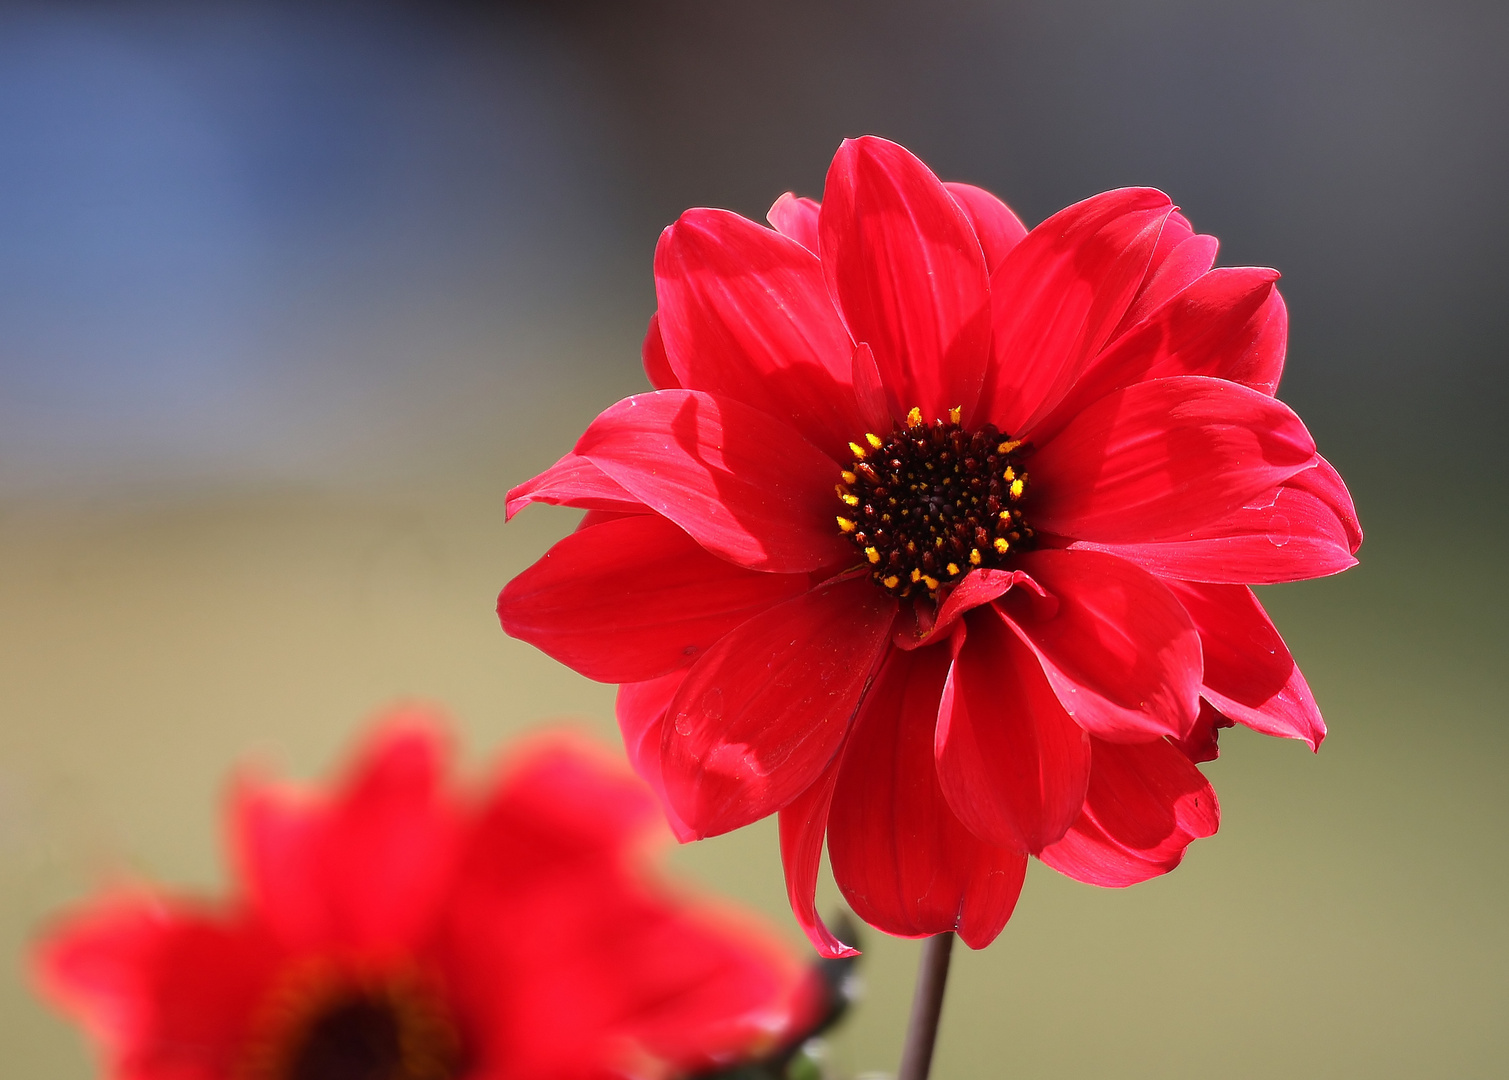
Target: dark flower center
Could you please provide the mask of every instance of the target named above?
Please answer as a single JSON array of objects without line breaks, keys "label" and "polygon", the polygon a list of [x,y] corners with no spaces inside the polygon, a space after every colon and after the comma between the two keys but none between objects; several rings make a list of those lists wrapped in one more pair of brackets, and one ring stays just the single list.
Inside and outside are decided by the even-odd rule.
[{"label": "dark flower center", "polygon": [[317,977],[283,987],[285,992],[275,1004],[272,1030],[254,1045],[246,1075],[255,1080],[455,1080],[463,1072],[459,1040],[442,1002],[432,988],[412,978],[401,976],[353,983]]},{"label": "dark flower center", "polygon": [[913,408],[904,428],[898,425],[888,438],[867,433],[864,443],[850,443],[854,458],[837,489],[842,508],[836,522],[864,556],[876,584],[899,599],[923,593],[936,600],[938,591],[977,567],[1000,568],[1016,553],[1031,546],[1033,531],[1024,520],[1021,507],[1027,493],[1028,477],[1019,457],[1020,444],[989,423],[968,432],[959,425],[960,409],[951,409],[949,418],[924,423],[919,409]]}]

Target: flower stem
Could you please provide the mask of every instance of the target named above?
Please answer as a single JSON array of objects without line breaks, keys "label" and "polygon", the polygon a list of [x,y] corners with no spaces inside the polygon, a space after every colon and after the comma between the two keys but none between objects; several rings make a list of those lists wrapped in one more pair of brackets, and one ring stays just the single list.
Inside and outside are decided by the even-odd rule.
[{"label": "flower stem", "polygon": [[927,1080],[930,1071],[955,934],[950,931],[928,938],[923,945],[906,1039],[896,1080]]}]

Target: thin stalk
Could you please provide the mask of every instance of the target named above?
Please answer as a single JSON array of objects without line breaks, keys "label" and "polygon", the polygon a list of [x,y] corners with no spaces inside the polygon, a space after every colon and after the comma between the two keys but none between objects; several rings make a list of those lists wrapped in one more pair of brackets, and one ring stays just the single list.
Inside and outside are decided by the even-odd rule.
[{"label": "thin stalk", "polygon": [[926,939],[923,947],[906,1038],[896,1080],[927,1080],[931,1066],[955,934],[950,931]]}]

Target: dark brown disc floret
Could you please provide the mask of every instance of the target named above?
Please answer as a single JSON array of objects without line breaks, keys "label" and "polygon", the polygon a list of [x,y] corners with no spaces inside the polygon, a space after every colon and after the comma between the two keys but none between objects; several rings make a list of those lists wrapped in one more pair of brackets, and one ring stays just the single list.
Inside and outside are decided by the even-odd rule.
[{"label": "dark brown disc floret", "polygon": [[968,432],[959,425],[960,409],[952,409],[948,418],[925,423],[918,408],[911,409],[905,427],[897,425],[888,438],[867,433],[864,443],[850,443],[854,458],[836,490],[843,508],[836,523],[860,550],[877,585],[899,598],[923,594],[936,600],[939,591],[976,567],[1001,568],[1016,553],[1030,547],[1033,533],[1021,514],[1030,481],[1018,455],[1022,444],[988,423]]}]

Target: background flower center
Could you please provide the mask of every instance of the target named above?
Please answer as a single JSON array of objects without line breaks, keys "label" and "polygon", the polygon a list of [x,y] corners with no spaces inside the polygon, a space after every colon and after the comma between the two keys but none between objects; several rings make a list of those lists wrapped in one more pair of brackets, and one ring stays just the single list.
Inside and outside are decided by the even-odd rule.
[{"label": "background flower center", "polygon": [[397,977],[357,983],[303,979],[302,992],[287,996],[279,1004],[280,1022],[270,1038],[254,1049],[247,1074],[255,1080],[453,1080],[462,1074],[459,1041],[444,1004],[433,989],[411,978]]},{"label": "background flower center", "polygon": [[988,423],[969,432],[959,425],[959,409],[951,409],[949,418],[925,423],[918,408],[912,408],[904,428],[898,425],[888,438],[867,434],[863,443],[850,443],[855,458],[836,489],[842,506],[837,525],[861,551],[877,585],[901,599],[922,591],[935,600],[940,589],[977,567],[1000,568],[1017,552],[1029,547],[1033,534],[1020,509],[1027,493],[1028,479],[1017,454],[1021,445]]}]

